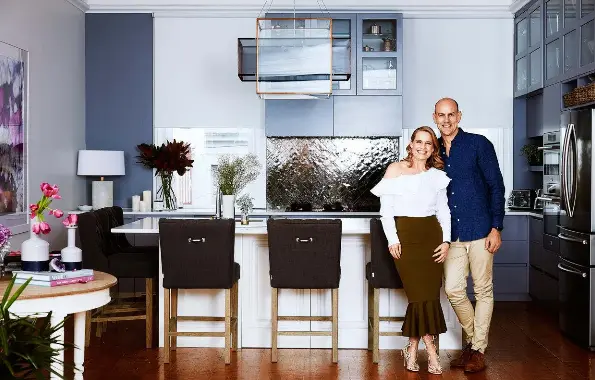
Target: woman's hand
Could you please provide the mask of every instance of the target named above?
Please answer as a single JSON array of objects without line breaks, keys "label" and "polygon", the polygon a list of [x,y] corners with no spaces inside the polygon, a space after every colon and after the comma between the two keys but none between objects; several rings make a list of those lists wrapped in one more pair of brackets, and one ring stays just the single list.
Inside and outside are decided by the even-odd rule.
[{"label": "woman's hand", "polygon": [[431,257],[436,257],[435,262],[440,263],[444,262],[447,256],[450,246],[447,242],[443,242],[434,250],[435,254]]},{"label": "woman's hand", "polygon": [[400,242],[389,246],[389,251],[391,254],[395,259],[399,259],[401,255],[401,246]]}]

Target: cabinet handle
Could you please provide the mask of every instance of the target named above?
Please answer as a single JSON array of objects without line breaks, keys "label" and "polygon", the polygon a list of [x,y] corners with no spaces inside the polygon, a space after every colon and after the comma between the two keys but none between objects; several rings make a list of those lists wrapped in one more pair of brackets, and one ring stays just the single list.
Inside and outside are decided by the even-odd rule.
[{"label": "cabinet handle", "polygon": [[307,239],[304,239],[296,238],[296,242],[300,243],[304,243],[313,242],[313,238],[311,237]]},{"label": "cabinet handle", "polygon": [[188,243],[197,243],[204,242],[202,243],[206,242],[206,238],[193,239],[189,237],[188,239]]},{"label": "cabinet handle", "polygon": [[588,243],[586,240],[569,237],[564,235],[560,233],[558,236],[559,238],[564,240],[567,241],[573,242],[580,243],[584,245],[587,245]]}]

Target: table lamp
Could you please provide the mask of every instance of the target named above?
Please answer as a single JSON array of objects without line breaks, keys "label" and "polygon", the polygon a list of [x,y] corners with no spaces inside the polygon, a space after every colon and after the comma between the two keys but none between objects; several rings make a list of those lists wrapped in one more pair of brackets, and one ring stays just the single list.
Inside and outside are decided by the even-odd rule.
[{"label": "table lamp", "polygon": [[125,175],[124,156],[124,151],[92,150],[80,150],[78,153],[78,165],[77,174],[79,175],[100,177],[100,181],[92,181],[92,207],[96,210],[105,207],[113,207],[113,181],[104,181],[104,176],[108,176]]}]

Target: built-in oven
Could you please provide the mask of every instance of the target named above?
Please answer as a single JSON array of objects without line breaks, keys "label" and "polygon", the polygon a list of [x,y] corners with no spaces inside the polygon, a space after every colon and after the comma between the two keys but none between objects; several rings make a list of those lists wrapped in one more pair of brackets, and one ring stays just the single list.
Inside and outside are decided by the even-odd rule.
[{"label": "built-in oven", "polygon": [[544,233],[556,237],[558,234],[558,230],[560,210],[561,180],[560,173],[561,158],[560,147],[562,134],[561,130],[544,134],[542,147],[538,148],[543,151],[543,187],[540,195],[537,199],[543,209]]}]

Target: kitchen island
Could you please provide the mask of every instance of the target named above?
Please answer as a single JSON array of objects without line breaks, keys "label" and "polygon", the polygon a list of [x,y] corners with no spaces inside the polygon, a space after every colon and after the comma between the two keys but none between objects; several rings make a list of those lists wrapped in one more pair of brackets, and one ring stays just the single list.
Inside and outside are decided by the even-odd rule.
[{"label": "kitchen island", "polygon": [[[235,251],[235,261],[241,265],[241,277],[239,283],[239,348],[271,347],[271,295],[266,218],[253,218],[249,225],[236,224]],[[341,218],[343,230],[341,264],[341,279],[339,291],[339,349],[364,349],[368,347],[368,286],[365,274],[365,264],[370,261],[369,217]],[[325,316],[331,314],[331,296],[328,290],[300,290],[279,290],[279,315],[302,316]],[[224,311],[224,290],[179,290],[179,315],[223,316]],[[440,349],[460,349],[462,345],[462,331],[455,314],[442,290],[441,299],[448,331],[440,336]],[[383,290],[380,295],[380,316],[403,316],[407,306],[407,300],[403,290]],[[279,336],[278,341],[279,348],[331,348],[331,336]],[[158,217],[148,217],[111,229],[115,233],[158,235]],[[178,337],[178,347],[223,347],[223,339],[203,337]],[[279,321],[279,330],[331,330],[330,322],[311,322]],[[183,322],[178,323],[178,331],[223,331],[223,324],[214,322]],[[158,280],[159,312],[159,346],[163,348],[163,307],[164,301],[161,275]],[[402,348],[406,343],[406,337],[380,337],[380,349]],[[381,322],[381,331],[400,331],[401,322]],[[168,217],[189,217],[168,215]],[[159,270],[161,274],[161,259]]]}]

